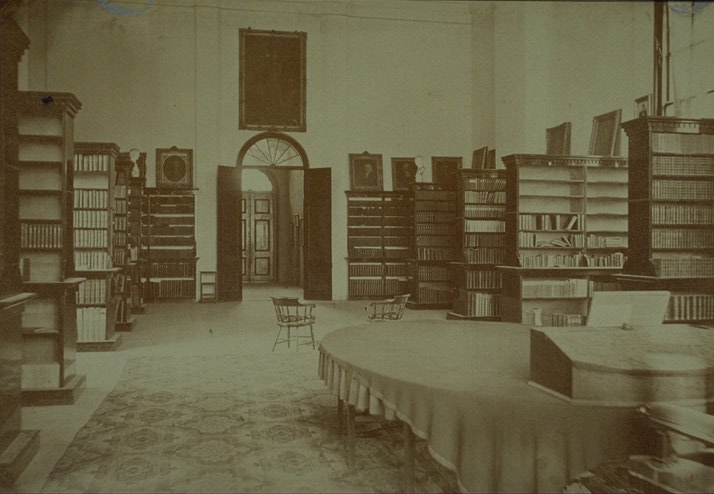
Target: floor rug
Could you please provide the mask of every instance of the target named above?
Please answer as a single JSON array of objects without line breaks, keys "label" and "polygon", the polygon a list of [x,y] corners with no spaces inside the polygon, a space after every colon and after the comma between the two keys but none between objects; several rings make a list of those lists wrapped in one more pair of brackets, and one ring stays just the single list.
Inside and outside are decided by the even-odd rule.
[{"label": "floor rug", "polygon": [[[361,433],[357,443],[356,469],[347,469],[343,435],[338,430],[335,400],[317,376],[317,351],[295,354],[278,353],[266,356],[244,356],[138,357],[129,360],[119,382],[72,441],[44,484],[43,492],[370,492],[398,492],[402,490],[401,468],[403,455],[400,427],[396,424]],[[417,441],[416,487],[419,492],[453,492],[456,487],[454,475],[438,464],[427,454],[424,441]]]}]

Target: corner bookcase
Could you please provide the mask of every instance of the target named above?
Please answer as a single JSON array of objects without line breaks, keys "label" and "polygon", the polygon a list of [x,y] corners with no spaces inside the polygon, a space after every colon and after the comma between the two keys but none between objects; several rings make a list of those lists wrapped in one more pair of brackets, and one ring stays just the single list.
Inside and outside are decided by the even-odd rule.
[{"label": "corner bookcase", "polygon": [[347,222],[348,248],[348,299],[379,299],[407,293],[409,289],[408,274],[408,259],[413,257],[411,246],[412,228],[412,197],[409,191],[346,191],[348,216]]},{"label": "corner bookcase", "polygon": [[613,276],[621,272],[627,250],[628,188],[627,160],[621,157],[530,155],[521,154],[503,157],[506,168],[506,266],[502,268],[502,320],[534,325],[561,326],[575,326],[584,324],[593,290],[616,290],[620,286]]},{"label": "corner bookcase", "polygon": [[694,119],[667,117],[644,117],[621,124],[629,139],[629,207],[631,227],[629,231],[630,252],[620,280],[630,289],[651,290],[668,290],[672,293],[665,318],[666,323],[712,323],[714,319],[714,119]]},{"label": "corner bookcase", "polygon": [[142,257],[146,259],[144,295],[149,301],[163,301],[177,299],[196,299],[196,265],[195,216],[195,189],[144,188],[144,195],[142,221]]},{"label": "corner bookcase", "polygon": [[129,298],[132,314],[141,314],[145,312],[146,308],[144,301],[143,286],[143,280],[146,275],[147,265],[146,260],[142,254],[142,214],[146,167],[146,152],[140,152],[128,181],[128,232],[129,260],[128,265],[129,269],[127,283],[130,297]]},{"label": "corner bookcase", "polygon": [[458,260],[453,263],[455,284],[457,289],[452,311],[447,314],[447,319],[484,320],[499,320],[501,316],[501,272],[495,267],[504,262],[505,232],[505,211],[506,185],[505,170],[467,170],[459,170],[457,178],[457,218],[455,224],[459,245]]},{"label": "corner bookcase", "polygon": [[73,403],[86,378],[76,372],[75,357],[77,334],[76,293],[84,278],[73,276],[72,238],[73,226],[72,206],[73,160],[73,122],[81,104],[72,93],[18,92],[16,99],[18,124],[17,128],[19,205],[18,214],[20,237],[19,261],[24,292],[35,293],[36,297],[28,301],[21,317],[23,334],[22,399],[24,405],[66,404]]},{"label": "corner bookcase", "polygon": [[77,323],[78,331],[77,350],[82,351],[111,351],[121,344],[121,334],[116,332],[117,312],[121,307],[122,267],[116,267],[113,259],[116,255],[121,263],[127,252],[115,243],[115,230],[117,226],[120,240],[126,216],[115,217],[116,207],[125,208],[125,195],[119,186],[119,198],[117,202],[116,164],[119,148],[115,143],[95,142],[76,142],[74,148],[74,228],[73,233],[75,274],[88,279],[77,292]]},{"label": "corner bookcase", "polygon": [[416,183],[412,185],[413,199],[413,252],[415,259],[409,261],[410,298],[406,306],[413,309],[450,309],[453,301],[452,277],[450,263],[454,258],[454,242],[455,190],[447,186],[434,183]]}]

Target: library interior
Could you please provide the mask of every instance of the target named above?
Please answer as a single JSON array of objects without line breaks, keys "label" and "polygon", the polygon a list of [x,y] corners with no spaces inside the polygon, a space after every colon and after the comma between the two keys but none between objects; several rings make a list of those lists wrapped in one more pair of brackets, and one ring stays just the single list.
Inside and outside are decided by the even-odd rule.
[{"label": "library interior", "polygon": [[566,492],[714,492],[714,5],[707,1],[633,1],[621,2],[374,0],[2,0],[1,7],[0,180],[0,492]]}]

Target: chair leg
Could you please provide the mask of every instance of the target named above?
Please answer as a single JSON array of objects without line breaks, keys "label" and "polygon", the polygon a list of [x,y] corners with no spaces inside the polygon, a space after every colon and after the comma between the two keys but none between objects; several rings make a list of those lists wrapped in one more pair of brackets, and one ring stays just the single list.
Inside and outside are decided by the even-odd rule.
[{"label": "chair leg", "polygon": [[315,341],[314,337],[313,324],[310,324],[310,335],[312,344],[312,348],[314,351],[315,347]]},{"label": "chair leg", "polygon": [[344,402],[338,395],[337,400],[337,407],[338,429],[338,434],[342,435],[344,426]]},{"label": "chair leg", "polygon": [[291,338],[291,328],[289,325],[287,328],[287,339],[288,349],[290,348]]},{"label": "chair leg", "polygon": [[278,331],[275,340],[272,350],[273,351],[274,351],[281,333],[282,329],[282,327],[278,326]]}]

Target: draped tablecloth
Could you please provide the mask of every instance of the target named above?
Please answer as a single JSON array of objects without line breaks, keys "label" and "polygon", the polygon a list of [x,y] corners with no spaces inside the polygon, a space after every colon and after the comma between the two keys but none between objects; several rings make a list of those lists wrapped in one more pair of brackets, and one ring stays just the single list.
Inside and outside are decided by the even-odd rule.
[{"label": "draped tablecloth", "polygon": [[421,320],[358,325],[336,330],[325,335],[320,343],[319,374],[331,391],[358,410],[399,419],[409,424],[414,434],[428,442],[430,454],[440,463],[456,472],[460,489],[465,492],[558,492],[576,475],[607,460],[624,459],[630,454],[648,451],[651,435],[634,408],[574,404],[529,385],[529,327],[510,323]]}]

